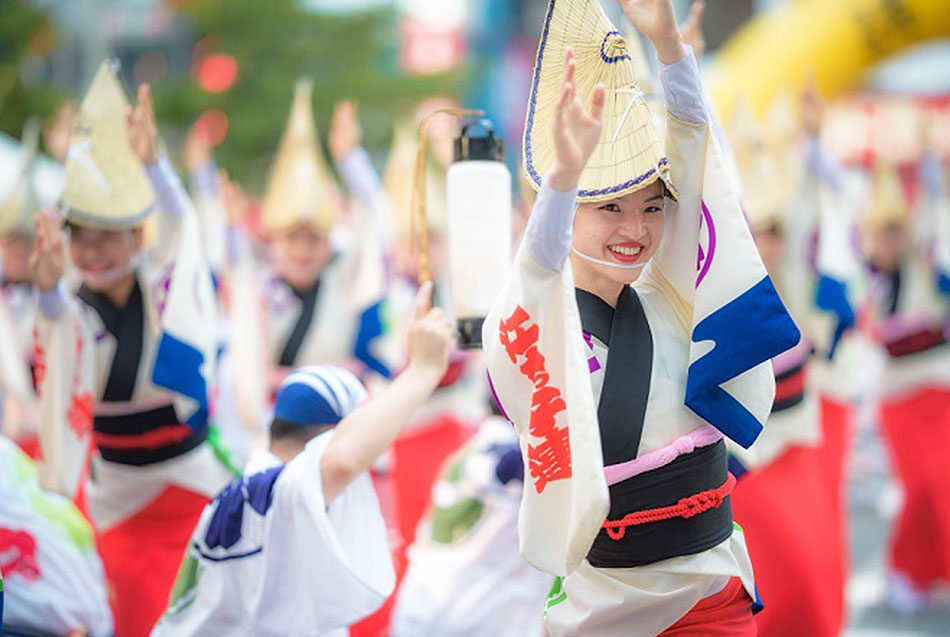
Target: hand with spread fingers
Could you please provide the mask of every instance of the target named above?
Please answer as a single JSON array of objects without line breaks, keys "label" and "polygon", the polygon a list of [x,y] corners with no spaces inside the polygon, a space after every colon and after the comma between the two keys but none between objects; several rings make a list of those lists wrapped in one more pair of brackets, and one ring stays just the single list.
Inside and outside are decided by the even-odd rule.
[{"label": "hand with spread fingers", "polygon": [[674,64],[686,56],[686,49],[675,16],[672,0],[620,0],[624,13],[636,29],[648,37],[655,47],[659,60],[665,64]]},{"label": "hand with spread fingers", "polygon": [[127,125],[130,144],[134,152],[145,165],[153,165],[158,161],[159,151],[159,142],[158,131],[154,113],[149,84],[141,84],[138,89],[136,105],[127,112]]},{"label": "hand with spread fingers", "polygon": [[339,164],[354,150],[361,144],[362,131],[358,116],[358,106],[354,100],[343,100],[335,106],[331,122],[328,143],[334,161]]},{"label": "hand with spread fingers", "polygon": [[44,210],[35,217],[36,236],[32,252],[29,259],[29,268],[33,283],[40,292],[47,292],[56,287],[63,274],[64,266],[64,251],[63,232],[60,225],[59,215],[51,210]]},{"label": "hand with spread fingers", "polygon": [[575,83],[576,63],[572,49],[568,49],[565,58],[565,72],[559,98],[555,106],[555,116],[553,120],[552,132],[556,154],[554,166],[548,176],[548,184],[557,191],[567,191],[576,187],[585,167],[600,139],[603,123],[603,111],[605,99],[605,89],[603,84],[599,84],[594,88],[590,110],[586,110],[577,94]]}]

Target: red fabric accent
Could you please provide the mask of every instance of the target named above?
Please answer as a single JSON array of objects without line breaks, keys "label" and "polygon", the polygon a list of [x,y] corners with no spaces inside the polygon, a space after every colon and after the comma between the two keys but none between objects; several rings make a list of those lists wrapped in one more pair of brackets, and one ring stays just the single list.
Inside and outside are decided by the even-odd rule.
[{"label": "red fabric accent", "polygon": [[885,343],[885,346],[890,356],[897,357],[911,355],[925,351],[946,342],[946,338],[941,328],[930,328]]},{"label": "red fabric accent", "polygon": [[108,434],[94,431],[94,440],[97,447],[105,447],[115,449],[156,449],[181,442],[191,436],[192,430],[187,424],[177,424],[159,427],[139,434]]},{"label": "red fabric accent", "polygon": [[416,527],[430,504],[432,487],[445,460],[466,442],[474,430],[452,414],[444,414],[422,427],[413,429],[400,436],[393,445],[393,480],[399,533],[408,547],[414,539]]},{"label": "red fabric accent", "polygon": [[612,540],[621,540],[625,535],[626,527],[645,524],[677,517],[690,518],[713,508],[718,508],[736,485],[736,478],[728,472],[726,482],[718,488],[708,490],[680,499],[676,505],[638,511],[629,513],[620,520],[605,520],[602,526]]},{"label": "red fabric accent", "polygon": [[203,509],[209,500],[205,496],[174,486],[170,486],[136,515],[101,534],[98,538],[99,551],[114,594],[115,632],[118,637],[146,637],[167,606],[170,591],[192,533]]},{"label": "red fabric accent", "polygon": [[778,381],[776,384],[775,402],[782,401],[800,395],[804,392],[806,377],[806,369],[803,365],[796,373],[791,376]]},{"label": "red fabric accent", "polygon": [[760,634],[770,637],[831,637],[840,634],[843,617],[841,543],[835,541],[841,529],[833,495],[821,470],[818,452],[811,448],[791,446],[767,466],[746,473],[732,494],[731,501],[735,520],[743,529],[755,572],[757,589],[766,608],[755,617]]},{"label": "red fabric accent", "polygon": [[950,390],[942,388],[925,388],[905,398],[883,403],[881,410],[881,423],[904,494],[903,507],[891,540],[890,553],[891,567],[905,575],[919,588],[928,589],[939,579],[950,579],[950,499],[947,494],[950,483]]},{"label": "red fabric accent", "polygon": [[701,601],[672,626],[660,634],[661,637],[756,637],[757,629],[751,609],[752,601],[739,578],[733,577],[722,591]]},{"label": "red fabric accent", "polygon": [[20,449],[29,457],[35,461],[39,461],[43,459],[42,450],[38,434],[35,431],[26,435],[17,438],[15,442]]},{"label": "red fabric accent", "polygon": [[[837,605],[835,613],[843,619],[845,612],[845,590],[851,566],[850,551],[850,533],[848,511],[846,470],[853,431],[852,410],[850,405],[822,396],[820,400],[820,408],[823,435],[822,442],[816,450],[818,463],[826,482],[828,493],[831,498],[834,515],[832,519],[833,535],[832,539],[838,543],[834,551],[840,556],[836,563],[840,568],[836,573],[834,590],[840,593],[834,598]],[[829,583],[829,595],[833,591]]]}]

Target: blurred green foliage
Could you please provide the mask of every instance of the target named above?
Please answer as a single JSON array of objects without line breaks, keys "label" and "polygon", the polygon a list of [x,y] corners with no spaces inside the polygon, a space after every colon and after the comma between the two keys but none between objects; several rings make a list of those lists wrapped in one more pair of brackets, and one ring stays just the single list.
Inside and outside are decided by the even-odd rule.
[{"label": "blurred green foliage", "polygon": [[236,57],[238,72],[236,82],[228,91],[217,95],[205,93],[188,77],[174,84],[171,77],[155,87],[156,112],[160,121],[182,133],[201,112],[209,108],[222,108],[230,120],[228,136],[215,153],[217,161],[250,190],[260,192],[289,111],[295,79],[306,74],[315,80],[314,107],[318,129],[325,146],[327,129],[334,102],[344,98],[355,98],[360,104],[364,146],[372,152],[384,151],[390,142],[394,123],[422,97],[438,93],[459,94],[465,89],[457,84],[461,75],[409,77],[397,65],[399,38],[397,17],[393,9],[374,10],[347,14],[320,14],[302,10],[294,0],[201,0],[178,2],[193,26],[195,41],[207,42],[206,53],[225,53]]},{"label": "blurred green foliage", "polygon": [[54,87],[24,82],[20,74],[22,69],[32,61],[41,59],[54,44],[53,26],[44,14],[21,0],[0,0],[0,131],[16,138],[20,137],[24,123],[31,115],[49,116],[65,96],[65,92]]}]

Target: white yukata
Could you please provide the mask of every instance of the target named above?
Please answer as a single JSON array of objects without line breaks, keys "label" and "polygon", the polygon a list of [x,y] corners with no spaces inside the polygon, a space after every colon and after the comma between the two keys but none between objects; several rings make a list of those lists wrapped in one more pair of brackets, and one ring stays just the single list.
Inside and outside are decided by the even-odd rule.
[{"label": "white yukata", "polygon": [[517,435],[507,421],[499,417],[489,417],[465,447],[450,459],[432,491],[432,508],[423,520],[407,553],[409,564],[393,613],[391,633],[394,637],[496,637],[504,635],[539,637],[543,634],[541,611],[551,580],[550,576],[526,564],[518,554],[517,518],[523,483],[523,469]]},{"label": "white yukata", "polygon": [[[99,314],[89,304],[66,292],[64,284],[38,297],[37,326],[37,356],[43,367],[43,378],[38,382],[44,405],[44,419],[51,423],[43,441],[44,455],[53,457],[61,472],[58,489],[72,496],[78,488],[84,459],[83,451],[91,442],[101,447],[129,448],[115,436],[90,431],[92,416],[120,417],[171,406],[177,419],[162,425],[181,428],[166,432],[169,440],[183,437],[186,426],[200,430],[207,425],[207,379],[214,376],[214,329],[206,320],[215,314],[209,272],[202,262],[189,274],[194,280],[183,296],[173,297],[173,280],[183,247],[197,248],[198,236],[194,210],[168,160],[163,156],[156,165],[145,168],[157,196],[161,240],[148,252],[136,272],[143,313],[141,349],[130,400],[103,402],[117,350],[117,338],[108,330]],[[133,516],[171,484],[211,497],[234,476],[208,443],[202,443],[180,455],[143,465],[112,462],[93,452],[88,492],[90,513],[100,533]],[[167,313],[181,310],[193,320],[186,322],[197,347],[203,348],[201,362],[192,369],[174,365],[164,373],[178,376],[179,382],[202,381],[175,393],[156,379],[160,345],[168,338]],[[143,448],[153,450],[161,446],[143,439]],[[187,378],[193,370],[202,379]]]},{"label": "white yukata", "polygon": [[234,400],[241,423],[255,432],[267,422],[272,391],[280,384],[283,370],[297,366],[320,364],[345,366],[351,369],[364,367],[387,377],[394,366],[392,356],[380,351],[384,323],[381,311],[386,281],[384,260],[391,237],[385,199],[378,177],[365,150],[360,148],[351,152],[338,167],[353,197],[352,226],[348,233],[338,228],[329,236],[335,253],[312,290],[299,295],[271,269],[261,265],[266,257],[256,254],[249,240],[239,233],[234,238],[234,255],[230,275],[232,296],[230,353],[234,370]]},{"label": "white yukata", "polygon": [[[723,590],[732,578],[739,578],[752,601],[756,599],[752,568],[742,530],[735,526],[730,536],[708,550],[629,568],[595,568],[585,558],[609,511],[606,486],[666,465],[678,457],[721,441],[724,432],[750,445],[767,416],[774,396],[774,380],[768,359],[794,344],[799,336],[767,278],[729,185],[714,137],[710,137],[696,61],[690,52],[684,60],[660,69],[669,114],[667,151],[679,202],[666,202],[664,237],[658,251],[634,284],[653,339],[652,369],[642,433],[636,458],[604,468],[596,415],[605,376],[608,348],[598,337],[581,332],[569,260],[577,191],[561,193],[543,183],[515,264],[512,280],[485,322],[483,336],[491,379],[500,403],[520,431],[528,469],[519,525],[522,553],[529,562],[564,578],[550,593],[546,611],[546,629],[550,635],[649,636],[660,633],[688,613],[698,602]],[[549,433],[540,445],[532,401],[553,388],[563,393],[556,422],[563,416],[568,427],[552,429],[564,435],[567,449],[550,444],[561,438]],[[533,378],[518,378],[535,364],[506,350],[506,339],[534,337],[546,367]],[[758,328],[769,323],[777,340],[767,335],[742,352],[738,345],[753,326],[739,324],[754,311]]]},{"label": "white yukata", "polygon": [[369,473],[363,473],[329,504],[323,499],[320,460],[333,434],[332,430],[310,441],[302,452],[284,466],[271,453],[259,451],[248,465],[245,478],[234,482],[205,508],[184,560],[165,615],[152,632],[153,637],[200,635],[273,637],[298,636],[338,637],[348,635],[346,627],[375,611],[394,590],[395,576],[386,538],[386,530]]},{"label": "white yukata", "polygon": [[92,529],[72,502],[62,496],[43,490],[37,482],[36,468],[27,456],[8,439],[0,435],[0,569],[3,575],[0,597],[0,618],[6,630],[28,629],[63,635],[82,629],[91,637],[107,637],[114,633],[102,565],[97,554]]}]

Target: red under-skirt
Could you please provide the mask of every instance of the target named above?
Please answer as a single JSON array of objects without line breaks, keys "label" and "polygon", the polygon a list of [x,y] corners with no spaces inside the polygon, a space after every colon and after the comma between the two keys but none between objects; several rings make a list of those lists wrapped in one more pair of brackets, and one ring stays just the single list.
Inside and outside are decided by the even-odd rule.
[{"label": "red under-skirt", "polygon": [[661,637],[754,637],[757,633],[757,627],[751,611],[752,602],[740,579],[733,577],[722,591],[701,601],[671,627],[661,633]]},{"label": "red under-skirt", "polygon": [[766,608],[754,618],[761,635],[796,637],[802,635],[821,637],[839,635],[843,617],[843,566],[840,509],[835,506],[841,501],[835,489],[830,488],[819,449],[794,446],[787,449],[770,464],[744,475],[731,496],[735,521],[743,527],[755,572],[757,589]]},{"label": "red under-skirt", "polygon": [[204,507],[209,501],[208,497],[171,485],[135,516],[109,529],[98,537],[98,547],[111,588],[114,613],[116,637],[146,637],[167,607],[172,586],[190,539]]},{"label": "red under-skirt", "polygon": [[905,575],[918,587],[925,590],[940,580],[950,580],[950,390],[942,388],[925,388],[901,399],[885,402],[881,409],[881,425],[892,456],[894,467],[904,491],[903,505],[890,541],[890,560],[892,569]]}]

